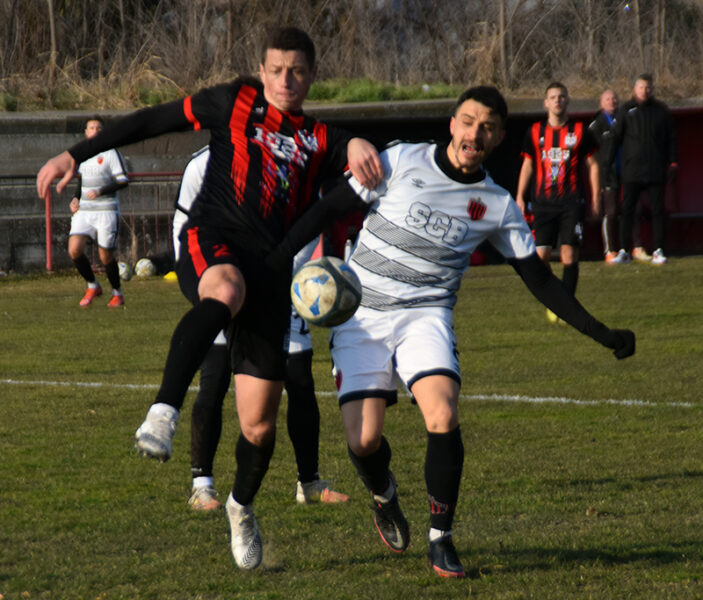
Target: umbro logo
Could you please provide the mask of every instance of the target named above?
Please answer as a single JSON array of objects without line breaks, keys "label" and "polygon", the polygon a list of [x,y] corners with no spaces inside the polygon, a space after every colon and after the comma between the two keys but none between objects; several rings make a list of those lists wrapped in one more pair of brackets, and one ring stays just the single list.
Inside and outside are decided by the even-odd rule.
[{"label": "umbro logo", "polygon": [[412,178],[411,180],[411,184],[416,187],[420,189],[424,187],[425,183],[423,180],[416,178]]}]

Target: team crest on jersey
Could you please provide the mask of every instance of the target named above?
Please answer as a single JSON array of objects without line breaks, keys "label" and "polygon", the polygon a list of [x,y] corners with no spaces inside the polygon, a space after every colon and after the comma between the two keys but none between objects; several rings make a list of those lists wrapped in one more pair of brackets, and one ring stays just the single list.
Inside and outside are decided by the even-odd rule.
[{"label": "team crest on jersey", "polygon": [[566,146],[572,148],[576,145],[577,141],[577,137],[575,133],[571,132],[569,132],[565,137],[565,142]]},{"label": "team crest on jersey", "polygon": [[467,207],[467,212],[472,220],[476,221],[481,220],[484,216],[486,212],[487,208],[485,204],[478,198],[470,198],[469,203]]},{"label": "team crest on jersey", "polygon": [[98,164],[101,165],[102,165],[104,161],[104,157],[103,156],[99,156],[97,159]]}]

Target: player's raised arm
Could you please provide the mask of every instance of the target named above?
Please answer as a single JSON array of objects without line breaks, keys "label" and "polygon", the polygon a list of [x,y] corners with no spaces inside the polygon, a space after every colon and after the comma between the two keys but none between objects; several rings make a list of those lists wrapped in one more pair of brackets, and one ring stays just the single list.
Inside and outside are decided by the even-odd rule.
[{"label": "player's raised arm", "polygon": [[627,358],[635,353],[635,334],[629,330],[611,329],[596,319],[578,302],[574,296],[568,293],[560,281],[544,264],[535,253],[523,259],[513,259],[509,261],[521,277],[535,297],[558,316],[582,333],[590,337],[600,344],[613,350],[614,356],[619,359]]}]

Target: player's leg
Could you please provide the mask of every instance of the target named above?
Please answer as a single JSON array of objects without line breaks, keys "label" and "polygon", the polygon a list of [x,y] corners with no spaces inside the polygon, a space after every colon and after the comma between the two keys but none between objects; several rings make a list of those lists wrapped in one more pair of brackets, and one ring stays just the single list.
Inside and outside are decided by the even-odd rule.
[{"label": "player's leg", "polygon": [[222,430],[222,406],[232,378],[229,354],[224,334],[220,333],[207,354],[201,366],[199,391],[193,406],[191,417],[191,459],[192,493],[188,504],[195,510],[212,510],[220,507],[213,481],[213,465]]},{"label": "player's leg", "polygon": [[617,228],[617,217],[618,189],[615,187],[605,187],[602,193],[603,207],[602,234],[604,249],[604,255],[606,262],[611,262],[617,255],[618,246],[616,242]]},{"label": "player's leg", "polygon": [[108,304],[108,307],[118,307],[124,305],[124,301],[121,289],[121,281],[119,275],[119,270],[115,256],[119,232],[120,215],[118,211],[97,211],[95,218],[96,235],[100,259],[105,268],[105,272],[112,288],[112,297]]},{"label": "player's leg", "polygon": [[[179,283],[185,287],[184,280],[197,281],[197,289],[200,299],[192,298],[196,302],[192,309],[185,314],[175,329],[172,337],[160,387],[144,422],[135,435],[136,446],[142,454],[163,461],[169,460],[180,410],[189,386],[218,333],[227,327],[232,317],[241,307],[244,300],[246,286],[242,272],[232,264],[216,264],[207,268],[199,279],[186,275],[193,270],[187,266],[179,269]],[[188,263],[192,268],[192,261],[181,259],[178,266]]]},{"label": "player's leg", "polygon": [[[298,472],[296,487],[296,501],[301,504],[306,504],[319,501],[325,503],[335,503],[346,502],[350,497],[332,489],[332,481],[319,479],[319,453],[320,415],[315,392],[312,371],[312,351],[309,333],[306,328],[304,336],[293,330],[293,325],[303,321],[299,316],[291,320],[291,340],[289,346],[291,352],[287,358],[285,387],[288,398],[287,421],[287,430],[293,446]],[[293,352],[301,348],[307,348]]]},{"label": "player's leg", "polygon": [[647,191],[652,213],[652,229],[653,245],[654,249],[652,261],[655,264],[665,264],[667,259],[664,253],[665,245],[665,221],[666,217],[665,208],[665,188],[664,184],[650,184]]},{"label": "player's leg", "polygon": [[371,494],[373,499],[374,521],[377,531],[388,548],[397,553],[403,552],[409,544],[409,525],[399,505],[396,481],[390,469],[391,449],[387,439],[382,435],[387,399],[378,396],[347,401],[341,404],[342,419],[347,439],[349,456],[362,481]]},{"label": "player's leg", "polygon": [[640,184],[633,182],[623,182],[623,197],[622,210],[620,222],[620,234],[621,248],[624,252],[629,253],[632,247],[632,236],[635,214],[635,210],[638,203],[641,190]]},{"label": "player's leg", "polygon": [[454,379],[444,375],[430,375],[416,381],[411,390],[423,415],[427,432],[427,449],[425,463],[425,475],[430,509],[429,560],[435,572],[444,577],[463,577],[465,572],[453,544],[452,533],[453,520],[458,499],[464,459],[464,450],[458,418],[458,409],[459,383]]},{"label": "player's leg", "polygon": [[[535,205],[533,209],[534,213],[533,231],[537,253],[540,258],[550,271],[552,270],[551,263],[551,258],[552,248],[556,246],[558,239],[559,228],[558,227],[558,214],[553,206]],[[556,315],[550,309],[546,309],[546,319],[552,323],[557,323],[560,321]]]},{"label": "player's leg", "polygon": [[80,306],[89,306],[93,300],[102,294],[102,289],[97,281],[90,262],[85,253],[86,244],[91,238],[93,231],[83,212],[79,211],[73,214],[71,225],[71,232],[69,233],[68,248],[68,253],[73,263],[81,277],[86,281],[87,287],[85,294],[80,302]]},{"label": "player's leg", "polygon": [[560,249],[560,256],[563,267],[562,282],[571,295],[575,295],[579,274],[579,246],[570,244],[562,243]]},{"label": "player's leg", "polygon": [[231,530],[231,549],[235,562],[240,569],[254,569],[259,566],[263,555],[262,543],[252,504],[267,471],[275,444],[275,423],[284,381],[270,381],[240,373],[235,375],[236,402],[241,431],[236,448],[236,460],[237,470],[233,487],[226,503],[227,514]]}]

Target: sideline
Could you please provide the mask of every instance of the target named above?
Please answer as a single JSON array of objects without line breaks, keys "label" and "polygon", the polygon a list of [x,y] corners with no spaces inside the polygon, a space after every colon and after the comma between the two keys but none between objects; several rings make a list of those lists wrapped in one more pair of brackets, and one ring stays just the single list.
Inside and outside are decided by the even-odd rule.
[{"label": "sideline", "polygon": [[[616,399],[582,400],[564,397],[535,397],[519,395],[503,395],[499,394],[481,395],[462,394],[459,399],[471,401],[488,401],[535,404],[544,404],[548,403],[587,406],[609,405],[643,407],[659,407],[694,408],[699,405],[686,402],[656,402],[633,399],[620,400]],[[121,384],[98,382],[68,382],[39,380],[27,381],[8,379],[0,379],[0,384],[9,385],[20,385],[58,387],[99,388],[146,390],[156,390],[159,386],[155,384]],[[337,392],[323,391],[316,391],[317,396],[335,396]],[[189,391],[199,391],[199,386],[190,386]],[[407,397],[408,395],[402,393],[398,395]]]}]

